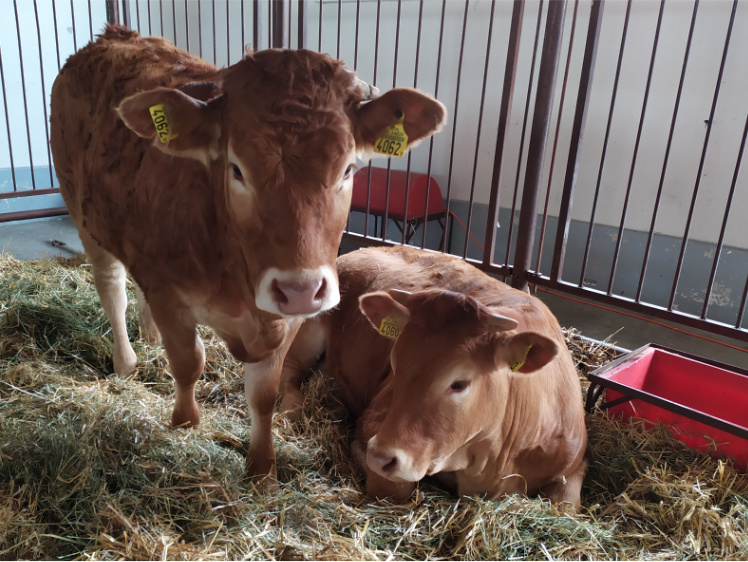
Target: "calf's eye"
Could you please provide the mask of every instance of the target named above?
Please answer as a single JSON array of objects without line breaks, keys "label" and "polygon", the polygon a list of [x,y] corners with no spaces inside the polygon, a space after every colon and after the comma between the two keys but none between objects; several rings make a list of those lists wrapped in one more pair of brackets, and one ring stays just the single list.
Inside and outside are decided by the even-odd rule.
[{"label": "calf's eye", "polygon": [[455,393],[463,392],[470,386],[470,382],[466,380],[458,380],[453,382],[450,386],[450,392]]},{"label": "calf's eye", "polygon": [[242,173],[240,169],[237,165],[233,164],[232,166],[232,170],[235,178],[239,180],[243,180],[243,176]]}]

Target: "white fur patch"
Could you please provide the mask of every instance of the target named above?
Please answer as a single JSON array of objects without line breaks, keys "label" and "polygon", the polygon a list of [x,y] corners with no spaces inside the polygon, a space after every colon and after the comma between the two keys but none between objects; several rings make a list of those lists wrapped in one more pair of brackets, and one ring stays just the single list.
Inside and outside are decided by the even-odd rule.
[{"label": "white fur patch", "polygon": [[[305,318],[310,318],[321,312],[336,306],[340,300],[340,295],[336,275],[329,266],[322,266],[315,269],[303,269],[292,271],[283,271],[276,268],[271,268],[266,271],[259,282],[255,302],[256,306],[262,310],[285,317],[292,317],[301,316]],[[325,295],[321,301],[320,309],[311,314],[293,315],[287,315],[282,312],[273,295],[273,281],[287,282],[311,280],[324,279],[326,287]]]}]

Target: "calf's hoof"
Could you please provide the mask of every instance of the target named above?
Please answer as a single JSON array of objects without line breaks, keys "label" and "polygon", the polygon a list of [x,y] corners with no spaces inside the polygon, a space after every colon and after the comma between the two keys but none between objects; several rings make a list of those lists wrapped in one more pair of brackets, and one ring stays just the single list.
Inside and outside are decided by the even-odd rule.
[{"label": "calf's hoof", "polygon": [[114,352],[113,363],[114,372],[118,375],[124,377],[133,372],[137,364],[137,356],[134,350],[129,346],[119,352]]},{"label": "calf's hoof", "polygon": [[303,420],[303,397],[300,392],[295,392],[291,393],[284,393],[279,408],[279,412],[287,418],[290,422],[297,424]]},{"label": "calf's hoof", "polygon": [[197,426],[200,422],[200,414],[199,409],[196,403],[185,405],[184,406],[176,405],[175,406],[172,417],[172,428],[189,427]]},{"label": "calf's hoof", "polygon": [[277,479],[276,461],[274,455],[261,455],[253,454],[251,447],[247,458],[245,472],[247,478],[259,480],[266,477]]},{"label": "calf's hoof", "polygon": [[258,460],[253,460],[252,455],[248,455],[245,470],[245,479],[263,493],[272,493],[279,490],[275,458],[262,458]]}]

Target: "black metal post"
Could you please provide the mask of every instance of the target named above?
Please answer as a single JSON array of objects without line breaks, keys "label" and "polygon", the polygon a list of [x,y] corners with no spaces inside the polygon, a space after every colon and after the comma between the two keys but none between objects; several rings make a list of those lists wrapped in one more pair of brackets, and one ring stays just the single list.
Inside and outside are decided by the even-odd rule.
[{"label": "black metal post", "polygon": [[[501,164],[507,135],[509,114],[512,102],[519,50],[524,9],[524,0],[515,0],[512,14],[512,18],[502,94],[497,141],[494,157],[494,166],[493,170],[485,241],[482,267],[488,269],[492,264],[497,231],[496,226],[499,210],[499,191],[502,168]],[[443,238],[446,239],[446,232]]]},{"label": "black metal post", "polygon": [[289,13],[288,6],[286,6],[288,0],[275,0],[270,3],[272,32],[271,43],[271,47],[276,48],[284,48],[288,46],[288,43],[286,35],[286,28],[285,24],[286,20],[286,14]]},{"label": "black metal post", "polygon": [[106,0],[106,14],[107,22],[111,24],[120,24],[119,11],[118,6],[119,0]]},{"label": "black metal post", "polygon": [[571,136],[569,153],[562,196],[551,271],[551,280],[556,283],[561,277],[571,222],[571,209],[574,193],[579,154],[582,140],[582,133],[586,120],[595,60],[597,52],[599,33],[602,21],[602,6],[603,0],[593,0],[591,8],[585,51],[580,78],[578,95]]},{"label": "black metal post", "polygon": [[565,13],[567,0],[549,1],[543,47],[538,78],[538,85],[528,152],[527,166],[523,190],[522,203],[512,279],[512,287],[523,289],[527,286],[528,272],[531,263],[537,214],[536,209],[541,180],[546,143],[552,115],[556,76],[561,49]]}]

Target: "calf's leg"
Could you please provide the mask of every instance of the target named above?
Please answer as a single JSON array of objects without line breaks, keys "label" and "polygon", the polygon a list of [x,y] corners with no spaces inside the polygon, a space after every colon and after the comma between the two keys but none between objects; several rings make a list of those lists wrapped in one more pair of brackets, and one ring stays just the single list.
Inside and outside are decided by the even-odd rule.
[{"label": "calf's leg", "polygon": [[139,315],[139,324],[143,332],[143,337],[148,343],[153,345],[161,343],[161,334],[155,322],[150,306],[147,301],[143,292],[136,284],[136,292]]},{"label": "calf's leg", "polygon": [[115,373],[122,376],[126,376],[134,370],[137,362],[137,357],[128,339],[125,313],[127,305],[126,286],[126,272],[123,264],[91,238],[83,229],[79,229],[79,235],[84,248],[91,263],[94,277],[94,282],[103,307],[112,328],[114,351],[113,363]]},{"label": "calf's leg", "polygon": [[278,392],[281,365],[278,356],[274,353],[271,357],[262,361],[245,365],[245,394],[251,416],[251,428],[249,449],[247,458],[246,469],[247,477],[268,476],[277,477],[275,453],[272,441],[272,416]]},{"label": "calf's leg", "polygon": [[246,474],[250,477],[270,476],[277,479],[276,460],[272,439],[272,419],[279,390],[282,366],[287,353],[300,326],[301,321],[287,321],[285,328],[285,336],[280,346],[265,359],[245,365],[245,394],[251,416],[251,425],[250,442],[246,466]]},{"label": "calf's leg", "polygon": [[571,474],[565,476],[565,481],[556,482],[548,486],[546,486],[541,490],[541,494],[549,499],[553,503],[567,503],[577,507],[581,507],[581,490],[588,466],[588,461],[584,458],[581,463],[577,466]]},{"label": "calf's leg", "polygon": [[175,402],[172,418],[172,426],[177,427],[198,425],[200,421],[200,412],[194,395],[195,385],[203,371],[205,360],[204,346],[196,330],[196,322],[186,310],[166,296],[160,295],[152,300],[153,304],[151,309],[155,323],[160,330],[163,344],[169,360],[170,369],[175,381]]},{"label": "calf's leg", "polygon": [[281,397],[280,412],[286,414],[290,420],[296,422],[301,421],[302,415],[303,397],[300,387],[308,375],[310,370],[319,360],[324,352],[325,346],[325,334],[319,319],[306,320],[299,330],[284,360],[281,373],[280,391]]}]

